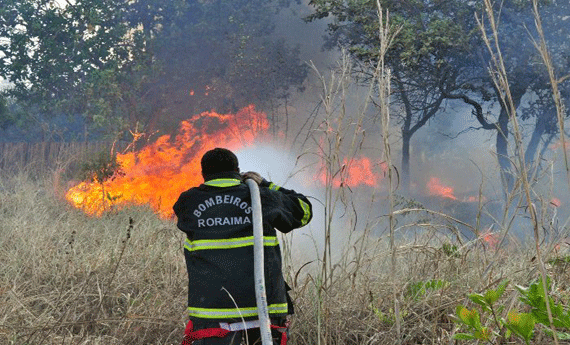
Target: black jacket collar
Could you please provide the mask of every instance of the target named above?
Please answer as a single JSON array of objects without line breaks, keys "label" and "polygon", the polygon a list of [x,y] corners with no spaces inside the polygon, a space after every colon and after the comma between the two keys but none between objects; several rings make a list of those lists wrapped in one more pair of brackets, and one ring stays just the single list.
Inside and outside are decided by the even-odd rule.
[{"label": "black jacket collar", "polygon": [[241,181],[242,179],[241,175],[237,172],[233,171],[229,171],[227,172],[222,172],[211,174],[204,175],[204,182],[205,182],[216,179],[237,179]]}]

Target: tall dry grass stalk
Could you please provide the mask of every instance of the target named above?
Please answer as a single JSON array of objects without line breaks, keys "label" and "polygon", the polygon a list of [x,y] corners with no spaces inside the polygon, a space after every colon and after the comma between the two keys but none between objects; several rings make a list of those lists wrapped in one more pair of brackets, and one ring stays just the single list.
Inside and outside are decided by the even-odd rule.
[{"label": "tall dry grass stalk", "polygon": [[392,292],[394,305],[395,325],[397,338],[395,340],[397,344],[401,344],[402,340],[401,331],[401,318],[396,275],[396,259],[397,247],[395,241],[394,199],[395,185],[394,167],[392,163],[392,158],[390,138],[390,111],[391,81],[391,72],[385,65],[385,57],[393,39],[398,32],[393,32],[390,26],[389,15],[387,11],[385,20],[384,15],[380,2],[377,0],[379,31],[378,37],[380,44],[380,50],[378,54],[379,59],[377,68],[375,75],[377,79],[381,122],[384,154],[384,159],[388,167],[387,174],[389,209],[388,220],[391,254],[391,270]]},{"label": "tall dry grass stalk", "polygon": [[348,54],[344,53],[336,69],[327,77],[320,73],[316,67],[312,66],[322,88],[321,104],[324,110],[323,118],[315,132],[319,135],[313,138],[317,146],[317,155],[322,163],[325,174],[325,182],[323,202],[324,206],[324,214],[323,235],[321,253],[318,259],[320,266],[319,272],[314,278],[317,303],[317,344],[328,344],[334,331],[330,322],[331,308],[329,293],[338,279],[337,274],[339,266],[338,255],[332,255],[337,249],[338,238],[347,236],[339,233],[334,226],[341,208],[351,208],[350,201],[348,197],[348,173],[351,169],[354,159],[360,152],[364,138],[365,132],[362,125],[368,106],[368,100],[363,104],[355,115],[347,113],[347,96],[350,92],[352,62]]},{"label": "tall dry grass stalk", "polygon": [[[532,0],[533,12],[535,21],[535,25],[538,35],[538,41],[531,37],[533,43],[541,57],[547,70],[552,90],[552,96],[556,107],[559,130],[562,147],[566,148],[565,119],[566,111],[559,88],[559,84],[569,78],[570,74],[568,74],[560,78],[556,74],[549,50],[547,46],[542,24],[539,8],[538,0]],[[565,149],[563,151],[566,174],[567,174],[567,181],[570,185],[570,165],[567,150]]]},{"label": "tall dry grass stalk", "polygon": [[[500,90],[501,102],[505,105],[513,131],[514,137],[515,164],[518,172],[518,183],[516,184],[523,194],[524,206],[530,216],[533,231],[537,263],[543,283],[543,291],[545,296],[549,296],[547,284],[547,273],[541,247],[541,229],[545,228],[537,209],[535,193],[532,188],[528,168],[525,163],[522,131],[518,121],[517,112],[510,91],[510,85],[503,57],[499,43],[498,25],[495,19],[493,4],[490,0],[484,0],[486,18],[489,24],[488,29],[485,24],[484,18],[477,18],[481,33],[491,55],[491,64],[489,71],[498,90]],[[538,0],[533,0],[533,7],[536,27],[539,37],[539,41],[532,39],[535,46],[542,58],[551,82],[553,98],[557,110],[559,129],[563,146],[565,148],[564,125],[564,108],[558,88],[559,81],[555,74],[554,69],[546,43],[538,9]],[[554,343],[558,345],[558,339],[553,320],[549,299],[547,298],[546,306],[551,329],[554,337]],[[567,173],[568,180],[570,184],[570,173],[566,149],[564,153],[565,169]],[[492,37],[487,34],[489,28]]]}]

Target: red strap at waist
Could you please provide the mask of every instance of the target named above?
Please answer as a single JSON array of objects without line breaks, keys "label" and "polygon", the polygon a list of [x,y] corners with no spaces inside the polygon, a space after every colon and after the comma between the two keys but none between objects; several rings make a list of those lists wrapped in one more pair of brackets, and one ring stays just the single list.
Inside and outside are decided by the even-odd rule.
[{"label": "red strap at waist", "polygon": [[214,337],[222,338],[226,336],[230,333],[229,331],[221,328],[209,328],[203,329],[196,331],[193,330],[193,323],[189,320],[185,330],[185,335],[181,345],[192,345],[193,342],[200,339]]},{"label": "red strap at waist", "polygon": [[[189,320],[185,330],[185,335],[181,345],[192,345],[194,341],[199,339],[215,337],[222,338],[228,335],[231,331],[221,328],[208,328],[195,331],[194,332],[192,320]],[[272,329],[276,329],[282,333],[280,345],[287,345],[287,332],[288,324],[283,327],[272,325],[271,326]]]},{"label": "red strap at waist", "polygon": [[287,331],[288,325],[283,327],[273,325],[269,326],[273,329],[276,329],[281,332],[281,340],[280,345],[287,345],[287,340],[288,342],[287,335]]}]

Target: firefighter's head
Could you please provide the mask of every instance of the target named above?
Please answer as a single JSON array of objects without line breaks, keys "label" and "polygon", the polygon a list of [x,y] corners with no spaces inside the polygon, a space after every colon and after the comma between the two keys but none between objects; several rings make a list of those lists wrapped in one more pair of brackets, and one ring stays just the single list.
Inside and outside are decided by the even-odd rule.
[{"label": "firefighter's head", "polygon": [[202,176],[205,177],[214,174],[224,172],[239,172],[239,165],[238,160],[235,154],[228,149],[220,148],[215,148],[205,153],[202,158],[201,161]]}]

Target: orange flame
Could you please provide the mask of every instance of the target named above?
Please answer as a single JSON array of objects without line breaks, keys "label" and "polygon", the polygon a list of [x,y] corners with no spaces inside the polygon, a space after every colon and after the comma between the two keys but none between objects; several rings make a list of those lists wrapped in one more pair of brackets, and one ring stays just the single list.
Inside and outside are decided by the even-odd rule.
[{"label": "orange flame", "polygon": [[427,184],[428,193],[431,195],[435,195],[450,199],[457,200],[457,197],[455,197],[453,188],[451,187],[442,185],[438,177],[432,177]]},{"label": "orange flame", "polygon": [[481,238],[485,244],[486,244],[492,249],[497,248],[495,247],[499,244],[500,238],[500,234],[496,233],[492,233],[489,229],[488,231],[481,235]]},{"label": "orange flame", "polygon": [[[387,169],[386,164],[382,162],[374,164],[370,158],[362,157],[363,158],[344,159],[343,163],[338,173],[331,175],[327,173],[325,167],[321,168],[321,171],[317,178],[323,186],[330,182],[326,180],[329,179],[332,186],[338,188],[341,186],[349,186],[354,187],[360,185],[364,185],[373,187],[378,185]],[[377,172],[378,168],[379,165],[381,172]]]},{"label": "orange flame", "polygon": [[164,218],[172,216],[172,207],[181,192],[202,183],[200,163],[201,156],[210,149],[217,147],[225,147],[231,150],[237,150],[251,145],[267,131],[269,124],[265,114],[257,111],[250,105],[233,114],[219,114],[215,112],[205,112],[181,123],[181,127],[173,142],[169,135],[162,136],[154,143],[143,148],[139,151],[117,154],[117,161],[121,166],[122,173],[107,181],[102,185],[95,182],[82,182],[68,190],[65,197],[72,205],[91,215],[100,215],[112,206],[116,208],[130,204],[149,204],[154,211]]},{"label": "orange flame", "polygon": [[474,203],[476,203],[480,201],[482,202],[486,202],[487,200],[488,199],[484,196],[469,196],[465,198],[464,201]]}]

